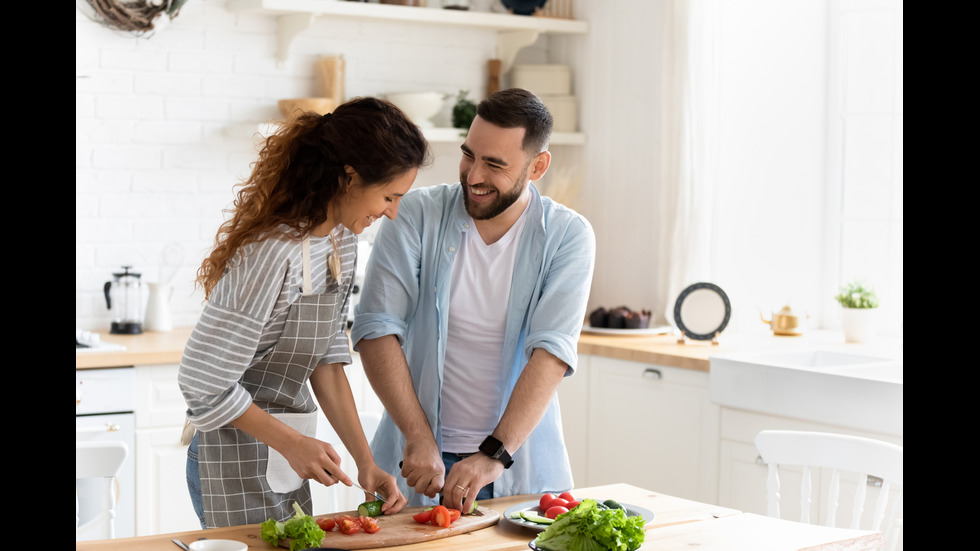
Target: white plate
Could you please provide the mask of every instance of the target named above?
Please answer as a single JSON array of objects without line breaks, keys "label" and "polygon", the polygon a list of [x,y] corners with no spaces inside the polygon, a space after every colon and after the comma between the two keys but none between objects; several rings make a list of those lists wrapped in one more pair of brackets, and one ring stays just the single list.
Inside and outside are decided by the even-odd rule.
[{"label": "white plate", "polygon": [[677,325],[679,330],[687,337],[694,340],[711,340],[717,337],[726,327],[731,317],[731,305],[728,297],[720,287],[710,283],[702,282],[690,285],[681,292],[675,303],[674,312],[674,321]]},{"label": "white plate", "polygon": [[[539,510],[539,501],[528,501],[511,506],[504,512],[503,518],[516,525],[534,530],[540,532],[545,530],[549,525],[536,523],[520,518],[511,518],[511,514],[520,511],[532,511],[540,515],[544,515]],[[654,515],[652,511],[624,503],[621,504],[628,516],[643,516],[646,523],[652,522]]]},{"label": "white plate", "polygon": [[593,327],[588,324],[584,324],[582,331],[586,333],[604,335],[637,336],[647,336],[654,335],[669,334],[673,332],[673,327],[669,326],[660,326],[647,328],[629,329],[623,329],[601,328]]}]

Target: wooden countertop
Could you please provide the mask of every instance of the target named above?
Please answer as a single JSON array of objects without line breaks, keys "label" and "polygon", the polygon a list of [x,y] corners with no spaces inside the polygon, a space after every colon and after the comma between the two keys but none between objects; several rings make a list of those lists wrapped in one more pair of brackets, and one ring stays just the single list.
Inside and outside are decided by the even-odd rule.
[{"label": "wooden countertop", "polygon": [[112,350],[76,352],[76,369],[81,369],[179,363],[187,340],[193,327],[178,327],[169,332],[145,332],[139,335],[123,335],[98,332],[99,337],[102,342],[124,346],[125,350]]},{"label": "wooden countertop", "polygon": [[580,338],[578,348],[579,353],[635,362],[690,369],[707,372],[710,368],[710,356],[746,352],[759,352],[815,349],[845,351],[858,354],[879,355],[898,359],[902,358],[902,339],[879,338],[868,344],[845,343],[842,333],[838,331],[813,331],[801,336],[775,336],[766,331],[722,335],[717,344],[706,341],[687,341],[680,343],[676,335],[642,336],[614,336],[583,333]]},{"label": "wooden countertop", "polygon": [[[681,551],[696,548],[704,551],[742,549],[757,551],[796,549],[857,551],[879,547],[883,540],[880,532],[825,527],[771,518],[671,496],[625,484],[614,484],[573,490],[577,497],[611,498],[625,504],[645,508],[654,513],[654,520],[648,524],[643,549],[666,551]],[[511,506],[538,499],[536,495],[505,497],[482,501],[480,505],[501,513],[501,519],[496,525],[451,537],[395,547],[398,551],[515,551],[528,550],[528,543],[536,536],[536,532],[504,520],[505,512]],[[205,537],[211,539],[229,539],[247,543],[249,549],[274,551],[273,547],[259,538],[259,524],[167,534],[76,543],[76,551],[107,551],[129,549],[145,551],[173,551],[177,547],[171,540],[175,538],[187,543]]]},{"label": "wooden countertop", "polygon": [[[749,352],[810,349],[817,348],[902,358],[902,339],[880,338],[869,344],[845,343],[839,331],[813,331],[798,337],[779,337],[760,331],[751,333],[722,335],[717,344],[701,341],[686,341],[682,345],[674,335],[644,336],[618,336],[582,334],[578,346],[579,353],[629,361],[689,369],[707,372],[710,367],[710,357],[714,355]],[[98,333],[103,342],[125,346],[125,350],[114,350],[76,353],[76,369],[179,363],[192,327],[178,327],[170,332],[146,332],[140,335],[120,335]]]}]

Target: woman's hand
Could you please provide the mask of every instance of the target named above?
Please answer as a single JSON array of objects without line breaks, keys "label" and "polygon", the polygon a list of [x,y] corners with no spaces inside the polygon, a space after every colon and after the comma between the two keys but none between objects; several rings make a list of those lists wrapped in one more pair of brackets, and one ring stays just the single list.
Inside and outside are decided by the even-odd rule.
[{"label": "woman's hand", "polygon": [[292,469],[303,479],[316,480],[327,487],[339,482],[347,486],[352,486],[352,481],[348,475],[343,472],[340,466],[342,459],[331,444],[311,437],[301,436],[291,445],[280,450]]},{"label": "woman's hand", "polygon": [[[362,467],[358,466],[358,480],[363,489],[372,490],[387,501],[382,505],[382,513],[387,514],[396,514],[407,504],[407,499],[401,492],[394,476],[386,472],[373,462]],[[366,495],[366,499],[373,500],[374,498]]]}]

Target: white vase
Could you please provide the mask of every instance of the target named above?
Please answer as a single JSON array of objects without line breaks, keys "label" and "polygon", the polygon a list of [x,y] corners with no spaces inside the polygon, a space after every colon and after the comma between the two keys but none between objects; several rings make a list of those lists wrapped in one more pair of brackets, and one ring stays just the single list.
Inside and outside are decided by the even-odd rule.
[{"label": "white vase", "polygon": [[842,308],[841,319],[841,326],[846,342],[855,343],[860,343],[867,342],[873,339],[876,334],[877,328],[877,308],[846,308]]}]

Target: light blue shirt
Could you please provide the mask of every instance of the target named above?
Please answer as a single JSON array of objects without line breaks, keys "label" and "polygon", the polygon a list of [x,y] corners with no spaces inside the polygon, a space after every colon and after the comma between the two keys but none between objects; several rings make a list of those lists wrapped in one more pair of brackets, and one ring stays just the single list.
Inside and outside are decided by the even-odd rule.
[{"label": "light blue shirt", "polygon": [[[465,209],[460,184],[444,184],[413,190],[401,200],[396,220],[385,220],[374,243],[351,333],[352,343],[396,334],[406,355],[414,387],[441,450],[439,410],[446,341],[452,265],[465,231],[476,231]],[[543,348],[568,365],[566,376],[573,374],[577,364],[577,343],[585,315],[595,261],[595,235],[586,218],[547,197],[542,197],[531,183],[528,219],[519,241],[505,323],[502,372],[497,417],[502,416],[518,378],[535,348]],[[519,449],[511,451],[515,463],[494,482],[494,496],[501,496],[569,489],[574,486],[563,437],[557,393],[538,426]],[[371,444],[377,465],[388,472],[398,473],[406,440],[386,412]],[[403,478],[396,476],[411,506],[435,503],[408,487]]]}]

